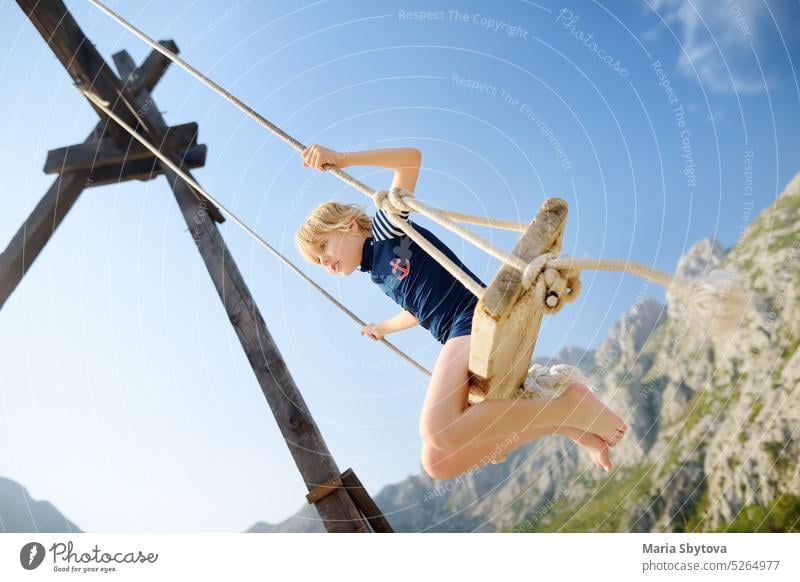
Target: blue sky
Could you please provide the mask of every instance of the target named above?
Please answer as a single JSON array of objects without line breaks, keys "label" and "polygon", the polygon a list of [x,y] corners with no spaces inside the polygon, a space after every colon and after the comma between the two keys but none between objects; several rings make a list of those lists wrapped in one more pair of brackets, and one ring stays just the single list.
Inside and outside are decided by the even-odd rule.
[{"label": "blue sky", "polygon": [[[301,141],[342,149],[412,146],[424,151],[417,196],[434,206],[521,221],[529,221],[547,196],[565,197],[571,207],[563,252],[574,256],[631,259],[671,272],[691,244],[713,235],[727,248],[798,170],[798,107],[796,1],[600,3],[464,2],[456,9],[444,2],[203,2],[114,2],[113,8],[153,37],[175,39],[184,58]],[[101,187],[84,192],[0,314],[0,440],[0,475],[16,480],[88,531],[242,531],[258,520],[279,521],[302,507],[306,491],[166,183],[161,179]],[[228,221],[220,228],[339,467],[352,467],[371,491],[420,471],[418,421],[427,381],[381,346],[360,336],[356,326]],[[168,124],[196,121],[209,151],[206,166],[194,173],[204,187],[291,259],[299,261],[291,235],[309,210],[324,200],[370,202],[334,178],[302,167],[299,155],[177,67],[172,67],[153,93]],[[5,246],[52,182],[41,170],[47,150],[82,141],[98,119],[15,2],[0,0],[0,179],[4,212],[0,213],[0,244]],[[662,291],[628,275],[584,273],[581,297],[542,327],[536,354],[553,355],[566,346],[596,347],[615,320],[643,294],[664,300]],[[336,279],[303,264],[311,276],[368,322],[385,319],[399,310],[360,274]],[[67,2],[78,22],[106,59],[125,48],[139,63],[150,49],[82,0]],[[414,329],[389,338],[430,368],[441,346],[423,329]],[[421,218],[485,280],[490,280],[499,263]],[[390,171],[356,166],[351,173],[377,189],[389,186]],[[500,246],[513,247],[514,234],[475,228]],[[745,193],[745,158],[752,156],[753,196]]]}]

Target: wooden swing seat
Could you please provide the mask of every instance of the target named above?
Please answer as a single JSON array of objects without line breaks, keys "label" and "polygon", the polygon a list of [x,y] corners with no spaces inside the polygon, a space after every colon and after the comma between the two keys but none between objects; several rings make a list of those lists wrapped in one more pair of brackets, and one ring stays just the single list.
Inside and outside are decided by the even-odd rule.
[{"label": "wooden swing seat", "polygon": [[[493,279],[475,309],[472,326],[472,336],[469,361],[470,383],[469,403],[474,404],[485,399],[515,398],[528,372],[544,312],[533,301],[533,288],[526,288],[522,283],[522,273],[512,266],[503,265]],[[513,254],[528,263],[541,254],[549,252],[560,253],[568,209],[566,201],[558,198],[548,198],[515,246]]]}]

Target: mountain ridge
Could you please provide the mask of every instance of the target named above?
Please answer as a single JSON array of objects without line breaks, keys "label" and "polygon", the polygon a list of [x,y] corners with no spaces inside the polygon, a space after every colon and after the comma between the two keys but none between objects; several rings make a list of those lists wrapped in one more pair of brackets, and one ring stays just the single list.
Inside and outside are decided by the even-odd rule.
[{"label": "mountain ridge", "polygon": [[[606,402],[628,421],[630,433],[612,452],[616,467],[609,477],[592,467],[587,455],[561,436],[546,437],[512,452],[501,466],[486,465],[456,480],[438,482],[421,473],[382,488],[374,498],[396,531],[662,531],[800,531],[800,478],[796,472],[800,449],[800,389],[800,223],[800,173],[796,174],[772,205],[753,219],[735,245],[726,251],[713,236],[697,241],[681,259],[675,274],[694,278],[717,268],[735,268],[752,284],[753,291],[734,338],[724,341],[677,318],[669,292],[666,306],[644,296],[610,328],[608,336],[595,351],[571,347],[552,358],[535,358],[541,364],[565,363],[579,366],[592,380]],[[255,523],[248,531],[325,531],[311,505],[278,524]]]},{"label": "mountain ridge", "polygon": [[[715,338],[677,318],[669,292],[666,305],[642,296],[612,327],[596,350],[568,346],[552,358],[534,358],[540,364],[564,363],[577,366],[590,378],[606,402],[626,419],[630,427],[628,436],[613,450],[614,470],[609,476],[594,467],[586,454],[562,436],[545,437],[509,453],[506,463],[482,466],[466,476],[447,481],[435,481],[422,472],[383,487],[373,498],[397,532],[687,531],[800,531],[800,475],[797,470],[800,447],[800,244],[800,172],[770,206],[750,223],[737,243],[726,251],[713,236],[698,241],[680,260],[676,271],[679,276],[700,276],[715,268],[734,268],[751,283],[753,293],[732,339]],[[81,532],[49,502],[32,500],[26,489],[10,479],[0,478],[0,524],[5,532]],[[257,522],[246,532],[320,532],[325,531],[314,506],[304,505],[297,513],[277,524]]]}]

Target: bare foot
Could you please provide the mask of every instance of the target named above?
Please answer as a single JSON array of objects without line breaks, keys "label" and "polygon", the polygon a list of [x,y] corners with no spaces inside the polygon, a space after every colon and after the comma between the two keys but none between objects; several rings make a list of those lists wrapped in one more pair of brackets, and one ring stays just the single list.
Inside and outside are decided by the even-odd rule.
[{"label": "bare foot", "polygon": [[565,398],[567,402],[573,405],[573,410],[566,419],[566,423],[589,433],[594,433],[612,447],[624,436],[627,426],[621,418],[598,399],[588,387],[579,383],[573,383],[566,388],[560,398]]},{"label": "bare foot", "polygon": [[582,432],[573,438],[577,444],[588,451],[595,465],[608,472],[614,467],[610,459],[608,443],[594,433]]}]

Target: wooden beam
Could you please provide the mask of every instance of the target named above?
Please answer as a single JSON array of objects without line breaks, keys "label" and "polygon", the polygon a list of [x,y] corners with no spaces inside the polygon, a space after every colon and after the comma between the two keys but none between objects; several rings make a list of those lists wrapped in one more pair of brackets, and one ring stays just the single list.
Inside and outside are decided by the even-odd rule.
[{"label": "wooden beam", "polygon": [[[152,153],[138,142],[133,142],[128,149],[121,149],[112,138],[107,137],[95,142],[87,142],[55,149],[49,151],[44,166],[45,174],[72,172],[78,170],[89,170],[111,164],[117,164],[130,160],[139,160],[153,157]],[[184,151],[196,144],[198,127],[197,123],[192,122],[169,128],[164,144],[155,144],[161,149]]]},{"label": "wooden beam", "polygon": [[[121,163],[102,166],[89,171],[86,187],[93,187],[132,180],[148,181],[164,174],[157,158],[151,155],[151,157],[139,160],[126,160]],[[202,167],[205,163],[206,151],[206,145],[198,145],[191,148],[184,153],[179,153],[183,167],[189,169]]]},{"label": "wooden beam", "polygon": [[[219,295],[228,318],[231,322],[289,449],[309,491],[341,473],[338,468],[317,426],[274,341],[246,284],[215,223],[209,219],[203,202],[197,200],[192,189],[164,164],[162,169],[174,193],[182,213]],[[339,489],[317,502],[316,506],[328,532],[348,532],[367,531],[368,526],[346,490]],[[166,131],[167,127],[157,107],[141,107],[152,135],[158,138]],[[127,53],[123,52],[114,56],[120,74],[124,77],[133,70],[133,63]],[[128,99],[139,106],[153,101],[145,90],[135,95],[128,92]]]}]

